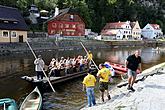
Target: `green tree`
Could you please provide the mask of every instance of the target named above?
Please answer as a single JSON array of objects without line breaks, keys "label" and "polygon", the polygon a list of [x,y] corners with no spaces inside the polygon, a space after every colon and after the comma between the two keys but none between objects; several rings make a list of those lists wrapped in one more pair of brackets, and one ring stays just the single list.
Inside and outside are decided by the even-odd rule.
[{"label": "green tree", "polygon": [[17,0],[0,0],[0,5],[12,7],[16,7],[16,4],[15,4]]}]

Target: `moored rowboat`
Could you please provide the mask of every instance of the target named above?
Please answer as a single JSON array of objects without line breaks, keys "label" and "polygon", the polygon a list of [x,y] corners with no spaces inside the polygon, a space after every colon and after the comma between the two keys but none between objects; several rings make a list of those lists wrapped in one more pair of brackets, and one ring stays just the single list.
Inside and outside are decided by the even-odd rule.
[{"label": "moored rowboat", "polygon": [[2,98],[4,99],[0,99],[0,110],[18,110],[17,104],[16,103],[14,99],[6,98]]},{"label": "moored rowboat", "polygon": [[[113,68],[115,70],[116,76],[117,74],[120,75],[125,75],[126,74],[128,69],[123,65],[114,63],[110,63],[110,64]],[[140,72],[138,69],[137,71],[138,75]]]},{"label": "moored rowboat", "polygon": [[42,97],[40,92],[38,88],[37,87],[26,97],[21,105],[20,110],[41,110],[42,106]]}]

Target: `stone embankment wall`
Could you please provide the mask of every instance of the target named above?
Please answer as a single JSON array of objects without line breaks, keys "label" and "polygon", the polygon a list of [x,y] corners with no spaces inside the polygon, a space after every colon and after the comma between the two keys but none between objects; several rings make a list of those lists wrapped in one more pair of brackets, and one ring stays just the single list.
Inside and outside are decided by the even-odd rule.
[{"label": "stone embankment wall", "polygon": [[[65,40],[58,40],[58,41],[54,38],[29,38],[28,41],[31,46],[35,51],[56,50],[77,50],[82,49],[82,47],[80,43],[81,41],[84,45],[84,46],[88,48],[89,49],[107,48],[116,48],[116,46],[120,48],[121,47],[128,47],[145,46],[160,46],[165,44],[165,42],[157,41],[103,41],[91,40],[83,39]],[[0,46],[0,55],[8,55],[15,52],[16,53],[26,53],[30,51],[30,50],[26,43],[1,43]]]},{"label": "stone embankment wall", "polygon": [[161,41],[151,40],[144,41],[146,40],[134,40],[130,41],[124,40],[126,41],[106,41],[104,42],[112,46],[151,46],[156,47],[157,46],[161,46],[165,44],[165,42]]},{"label": "stone embankment wall", "polygon": [[[101,41],[85,40],[63,40],[57,41],[54,39],[46,39],[48,38],[42,39],[44,38],[40,39],[32,38],[28,40],[29,43],[33,50],[37,52],[37,51],[54,50],[75,50],[82,49],[82,47],[80,43],[81,41],[84,45],[84,46],[90,49],[90,48],[94,49],[99,48],[109,48],[110,46]],[[28,53],[30,50],[27,44],[25,43],[4,43],[2,44],[1,42],[0,47],[0,55],[8,55],[12,53]]]}]

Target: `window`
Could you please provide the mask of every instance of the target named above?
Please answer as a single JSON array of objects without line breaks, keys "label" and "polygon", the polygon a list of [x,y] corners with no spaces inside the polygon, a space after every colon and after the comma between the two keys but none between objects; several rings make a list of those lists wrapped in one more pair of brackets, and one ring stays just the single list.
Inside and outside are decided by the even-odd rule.
[{"label": "window", "polygon": [[57,27],[57,24],[56,23],[52,23],[52,27],[55,28]]},{"label": "window", "polygon": [[74,35],[74,32],[71,32],[71,35]]},{"label": "window", "polygon": [[60,28],[63,28],[63,24],[60,24]]},{"label": "window", "polygon": [[3,31],[3,37],[9,37],[9,32],[7,31]]},{"label": "window", "polygon": [[9,21],[4,21],[4,23],[9,23]]},{"label": "window", "polygon": [[72,28],[76,28],[76,25],[72,25]]},{"label": "window", "polygon": [[65,24],[65,28],[69,28],[69,24]]},{"label": "window", "polygon": [[50,34],[56,34],[56,30],[52,30],[51,29]]},{"label": "window", "polygon": [[15,31],[12,31],[11,33],[11,37],[17,37],[17,35]]},{"label": "window", "polygon": [[70,35],[70,32],[65,33],[68,35]]},{"label": "window", "polygon": [[127,30],[129,27],[130,26],[126,26]]},{"label": "window", "polygon": [[73,20],[74,18],[74,16],[72,15],[70,15],[70,20]]},{"label": "window", "polygon": [[16,21],[12,22],[15,24],[18,24],[18,22]]}]

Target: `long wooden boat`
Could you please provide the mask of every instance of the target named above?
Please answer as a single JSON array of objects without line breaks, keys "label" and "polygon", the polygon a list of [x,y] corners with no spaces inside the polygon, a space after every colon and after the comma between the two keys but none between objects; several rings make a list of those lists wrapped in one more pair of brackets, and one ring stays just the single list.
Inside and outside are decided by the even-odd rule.
[{"label": "long wooden boat", "polygon": [[4,99],[0,99],[0,110],[18,110],[18,107],[14,99],[8,98],[2,98]]},{"label": "long wooden boat", "polygon": [[38,88],[36,87],[24,100],[21,105],[21,106],[19,110],[41,110],[42,108],[42,97],[40,92]]},{"label": "long wooden boat", "polygon": [[[87,75],[88,70],[84,70],[84,71],[73,73],[71,73],[69,74],[56,77],[51,77],[53,76],[49,77],[49,79],[51,83],[51,84],[55,84],[63,82],[69,80],[79,77],[86,75]],[[50,85],[49,84],[46,78],[45,77],[41,80],[37,80],[37,77],[35,76],[29,77],[31,76],[24,76],[22,77],[21,78],[21,79],[26,80],[26,81],[35,85],[37,85],[37,84],[42,82],[43,83],[46,85]],[[96,68],[92,68],[93,72],[96,72]]]}]

